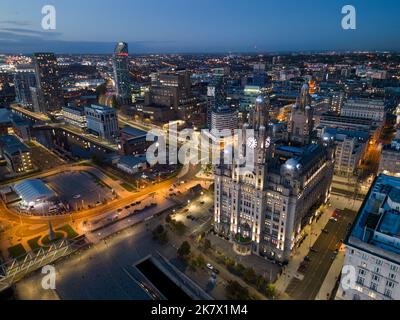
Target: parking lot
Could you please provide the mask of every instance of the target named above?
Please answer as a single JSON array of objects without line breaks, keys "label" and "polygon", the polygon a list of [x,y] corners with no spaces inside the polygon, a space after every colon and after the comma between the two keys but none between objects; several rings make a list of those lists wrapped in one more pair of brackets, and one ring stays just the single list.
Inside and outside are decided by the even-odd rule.
[{"label": "parking lot", "polygon": [[68,204],[71,210],[79,210],[86,208],[93,207],[113,198],[112,190],[95,177],[84,171],[79,172],[68,172],[62,173],[46,178],[45,181],[54,191],[56,191],[60,198],[64,203]]}]

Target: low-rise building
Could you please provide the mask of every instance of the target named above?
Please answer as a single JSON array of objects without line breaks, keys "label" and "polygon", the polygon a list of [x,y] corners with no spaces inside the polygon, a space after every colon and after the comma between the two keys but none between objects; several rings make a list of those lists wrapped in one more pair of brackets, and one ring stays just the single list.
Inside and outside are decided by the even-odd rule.
[{"label": "low-rise building", "polygon": [[114,144],[118,138],[119,134],[118,120],[117,115],[116,109],[102,105],[97,105],[93,104],[90,106],[85,106],[84,110],[87,122],[87,128],[88,132],[96,135],[103,139],[108,141]]},{"label": "low-rise building", "polygon": [[84,108],[75,106],[71,104],[67,106],[62,107],[62,117],[65,122],[70,125],[81,129],[85,129],[87,125],[87,122]]},{"label": "low-rise building", "polygon": [[385,110],[385,104],[383,100],[365,99],[357,98],[359,99],[350,99],[342,106],[340,114],[343,116],[374,120],[375,121],[384,122],[386,113]]},{"label": "low-rise building", "polygon": [[117,167],[121,170],[129,174],[134,174],[146,168],[147,168],[148,164],[145,156],[137,156],[127,155],[129,156],[124,156],[120,158],[119,162],[117,163]]},{"label": "low-rise building", "polygon": [[361,207],[349,234],[345,240],[346,250],[341,284],[336,295],[336,299],[343,300],[400,300],[400,287],[399,283],[400,275],[400,178],[381,174],[374,181]]},{"label": "low-rise building", "polygon": [[8,169],[12,172],[19,173],[30,171],[34,168],[31,157],[30,149],[15,136],[11,135],[0,136],[0,154],[7,164]]},{"label": "low-rise building", "polygon": [[366,148],[369,138],[369,133],[362,131],[344,130],[332,128],[324,128],[321,139],[325,141],[332,140],[336,146],[335,157],[335,169],[334,171],[336,175],[345,176],[351,176],[356,173],[359,164],[366,150]]},{"label": "low-rise building", "polygon": [[400,176],[400,130],[398,130],[395,137],[390,144],[383,146],[381,154],[381,157],[379,165],[379,172],[384,174]]}]

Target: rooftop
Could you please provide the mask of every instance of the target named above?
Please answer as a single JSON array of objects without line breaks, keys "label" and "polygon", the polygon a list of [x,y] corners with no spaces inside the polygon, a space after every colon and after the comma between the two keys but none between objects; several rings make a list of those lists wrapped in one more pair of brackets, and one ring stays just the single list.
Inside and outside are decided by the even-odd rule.
[{"label": "rooftop", "polygon": [[20,196],[22,200],[28,203],[31,202],[36,202],[42,200],[51,198],[56,197],[56,193],[47,186],[42,180],[38,179],[28,179],[14,185],[14,189],[19,196]]},{"label": "rooftop", "polygon": [[9,154],[13,154],[19,152],[28,152],[29,148],[16,137],[17,136],[11,135],[0,136],[0,145],[5,152]]},{"label": "rooftop", "polygon": [[360,209],[347,241],[347,243],[363,250],[369,251],[386,259],[400,261],[400,178],[380,174],[375,180],[363,204]]},{"label": "rooftop", "polygon": [[131,127],[132,126],[126,126],[120,131],[123,133],[133,136],[137,137],[140,136],[144,136],[148,133],[146,131]]}]

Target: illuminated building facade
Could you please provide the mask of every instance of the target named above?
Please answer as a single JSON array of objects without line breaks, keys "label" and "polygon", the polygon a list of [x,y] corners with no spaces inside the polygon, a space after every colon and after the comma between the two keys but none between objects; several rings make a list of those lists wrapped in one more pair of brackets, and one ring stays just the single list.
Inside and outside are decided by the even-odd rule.
[{"label": "illuminated building facade", "polygon": [[129,54],[128,49],[128,44],[124,42],[119,42],[116,46],[114,53],[113,62],[113,67],[114,77],[116,92],[117,99],[119,103],[124,104],[130,104],[132,99],[131,96],[131,89],[129,73],[128,62],[128,58]]},{"label": "illuminated building facade", "polygon": [[56,111],[60,110],[63,105],[63,101],[61,88],[59,83],[59,79],[57,65],[57,60],[54,53],[34,53],[34,61],[36,78],[38,99],[39,111],[44,113],[49,112]]},{"label": "illuminated building facade", "polygon": [[215,231],[224,236],[229,237],[237,254],[246,255],[253,253],[262,255],[283,263],[287,262],[295,245],[304,237],[303,230],[313,217],[317,208],[328,199],[333,172],[333,148],[329,145],[310,144],[299,147],[288,146],[276,140],[270,129],[267,102],[261,97],[257,97],[255,109],[251,112],[249,122],[245,124],[243,128],[254,130],[254,137],[244,137],[243,149],[245,153],[253,148],[255,158],[254,169],[242,174],[238,174],[236,165],[220,164],[215,167],[214,224]]}]

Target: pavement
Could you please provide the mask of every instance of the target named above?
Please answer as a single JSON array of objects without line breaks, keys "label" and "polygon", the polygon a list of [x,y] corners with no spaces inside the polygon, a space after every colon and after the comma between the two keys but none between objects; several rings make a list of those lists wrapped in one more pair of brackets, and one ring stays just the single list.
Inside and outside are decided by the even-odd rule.
[{"label": "pavement", "polygon": [[334,289],[337,281],[339,277],[343,266],[345,254],[345,250],[342,249],[338,254],[335,259],[330,268],[326,276],[316,297],[315,300],[327,300],[331,298],[333,289]]},{"label": "pavement", "polygon": [[[347,232],[348,224],[354,220],[357,211],[346,210],[339,215],[338,222],[329,221],[334,210],[338,209],[343,209],[348,206],[351,206],[353,210],[358,210],[357,205],[352,206],[350,202],[343,197],[331,197],[332,206],[325,210],[318,222],[314,222],[308,229],[308,235],[301,246],[295,250],[292,258],[275,284],[278,291],[282,293],[283,298],[289,299],[306,300],[312,300],[316,298],[336,256],[333,251],[339,247],[340,240],[344,239]],[[304,269],[299,268],[305,256],[309,256],[310,260]],[[309,252],[311,247],[318,252]],[[327,229],[328,233],[322,232],[323,229]]]}]

